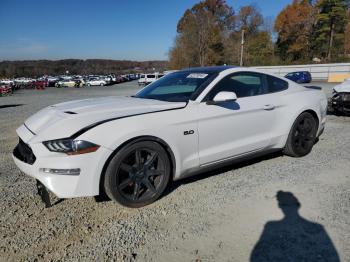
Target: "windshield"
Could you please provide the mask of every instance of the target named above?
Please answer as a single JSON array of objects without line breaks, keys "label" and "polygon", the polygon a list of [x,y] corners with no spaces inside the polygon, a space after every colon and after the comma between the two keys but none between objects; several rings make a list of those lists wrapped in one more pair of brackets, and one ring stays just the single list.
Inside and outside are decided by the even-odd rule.
[{"label": "windshield", "polygon": [[155,82],[151,84],[139,92],[135,97],[140,98],[162,100],[160,101],[179,102],[185,102],[189,101],[193,93],[210,78],[214,74],[210,73],[204,73],[182,72],[177,72],[165,76],[161,78]]}]

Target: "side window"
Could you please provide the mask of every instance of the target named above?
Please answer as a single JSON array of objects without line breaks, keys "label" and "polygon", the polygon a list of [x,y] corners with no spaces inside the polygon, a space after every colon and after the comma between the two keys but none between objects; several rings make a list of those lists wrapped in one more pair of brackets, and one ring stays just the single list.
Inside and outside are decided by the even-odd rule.
[{"label": "side window", "polygon": [[258,73],[240,72],[242,73],[235,73],[224,78],[212,89],[208,95],[206,100],[212,100],[220,92],[226,91],[231,92],[235,92],[238,98],[253,96],[264,94],[264,76]]},{"label": "side window", "polygon": [[288,89],[288,82],[273,76],[267,75],[268,92],[269,93],[273,93],[283,91]]}]

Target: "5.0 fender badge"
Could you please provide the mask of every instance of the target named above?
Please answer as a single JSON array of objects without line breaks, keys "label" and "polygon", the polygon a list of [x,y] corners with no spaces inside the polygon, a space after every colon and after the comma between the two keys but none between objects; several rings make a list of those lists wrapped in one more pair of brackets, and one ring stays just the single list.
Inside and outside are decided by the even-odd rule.
[{"label": "5.0 fender badge", "polygon": [[194,130],[190,130],[188,131],[184,131],[184,135],[193,135],[194,134]]}]

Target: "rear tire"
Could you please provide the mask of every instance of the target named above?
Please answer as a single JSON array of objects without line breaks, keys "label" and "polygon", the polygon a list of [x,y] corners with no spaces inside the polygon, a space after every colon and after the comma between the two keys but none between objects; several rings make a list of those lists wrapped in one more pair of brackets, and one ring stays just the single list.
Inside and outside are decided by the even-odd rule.
[{"label": "rear tire", "polygon": [[293,157],[301,157],[305,156],[310,153],[316,141],[316,136],[318,128],[318,122],[313,115],[308,112],[305,112],[298,116],[298,117],[295,121],[292,127],[288,137],[286,145],[283,151],[284,154]]},{"label": "rear tire", "polygon": [[106,170],[104,181],[104,186],[105,192],[109,198],[119,203],[124,206],[134,208],[142,207],[151,204],[159,198],[166,188],[169,181],[171,172],[170,161],[166,152],[162,146],[155,142],[147,141],[140,141],[126,146],[116,153],[110,162]]}]

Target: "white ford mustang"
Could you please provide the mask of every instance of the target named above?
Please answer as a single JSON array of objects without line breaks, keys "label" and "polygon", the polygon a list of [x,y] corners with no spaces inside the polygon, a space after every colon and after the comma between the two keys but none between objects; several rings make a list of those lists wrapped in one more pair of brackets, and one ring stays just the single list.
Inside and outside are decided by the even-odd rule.
[{"label": "white ford mustang", "polygon": [[209,67],[184,70],[169,74],[143,89],[133,97],[112,97],[88,99],[57,104],[43,109],[28,119],[17,130],[19,137],[19,143],[14,150],[13,157],[16,164],[23,172],[37,179],[40,186],[44,186],[61,198],[94,196],[105,193],[113,200],[130,207],[140,207],[151,203],[160,197],[170,180],[176,180],[245,158],[279,150],[290,156],[299,157],[307,155],[324,129],[325,125],[327,102],[325,95],[320,89],[314,87],[306,88],[288,80],[253,69],[225,67]]}]

